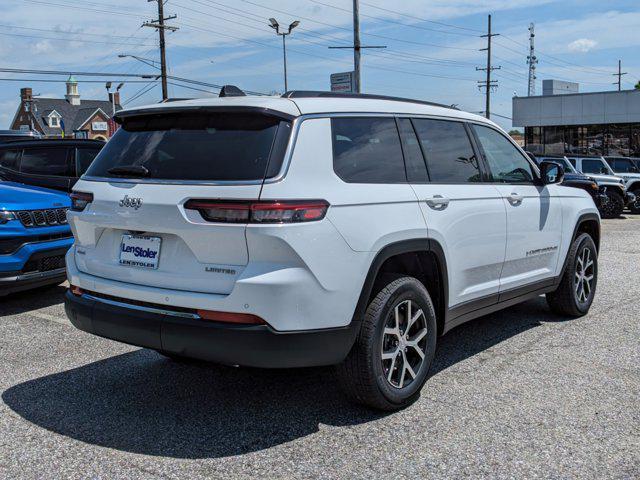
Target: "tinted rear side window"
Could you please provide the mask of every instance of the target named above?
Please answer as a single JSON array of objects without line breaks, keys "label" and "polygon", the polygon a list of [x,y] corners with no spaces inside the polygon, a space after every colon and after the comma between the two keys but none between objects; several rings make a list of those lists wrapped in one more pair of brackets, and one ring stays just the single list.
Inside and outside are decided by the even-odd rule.
[{"label": "tinted rear side window", "polygon": [[412,119],[425,156],[431,182],[456,184],[482,181],[478,160],[475,155],[463,123],[451,121],[426,119]]},{"label": "tinted rear side window", "polygon": [[[249,113],[166,113],[162,115],[150,115],[126,118],[121,127],[100,152],[86,172],[86,176],[107,177],[120,177],[109,173],[112,167],[143,166],[149,171],[148,178],[170,180],[219,181],[239,181],[262,180],[270,172],[279,172],[283,160],[284,148],[273,148],[277,137],[279,142],[287,143],[288,135],[276,135],[281,126],[288,133],[290,129],[288,123],[271,116]],[[278,153],[272,157],[271,151]]]},{"label": "tinted rear side window", "polygon": [[20,163],[20,172],[28,174],[35,174],[53,176],[72,176],[68,155],[69,148],[25,148]]},{"label": "tinted rear side window", "polygon": [[100,150],[99,149],[79,148],[77,150],[76,156],[77,176],[83,175],[96,157]]},{"label": "tinted rear side window", "polygon": [[397,127],[394,118],[353,117],[331,118],[332,128],[333,158],[334,171],[344,181],[350,183],[406,183],[405,169]]},{"label": "tinted rear side window", "polygon": [[12,169],[17,170],[17,162],[19,155],[19,150],[7,150],[3,151],[0,151],[0,166]]}]

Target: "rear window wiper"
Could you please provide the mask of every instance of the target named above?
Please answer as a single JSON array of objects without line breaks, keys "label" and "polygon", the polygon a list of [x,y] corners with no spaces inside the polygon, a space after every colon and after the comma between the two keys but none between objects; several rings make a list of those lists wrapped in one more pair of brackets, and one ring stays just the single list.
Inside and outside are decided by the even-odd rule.
[{"label": "rear window wiper", "polygon": [[113,167],[107,170],[108,173],[115,176],[132,177],[144,177],[148,176],[150,172],[146,167],[139,165],[129,165],[125,166],[121,166]]}]

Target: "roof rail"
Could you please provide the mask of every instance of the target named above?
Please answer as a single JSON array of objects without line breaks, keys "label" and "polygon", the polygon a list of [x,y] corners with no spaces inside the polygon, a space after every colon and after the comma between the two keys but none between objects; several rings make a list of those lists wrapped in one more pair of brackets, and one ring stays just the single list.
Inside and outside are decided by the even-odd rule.
[{"label": "roof rail", "polygon": [[325,91],[316,91],[295,90],[286,92],[280,97],[285,98],[346,98],[363,99],[384,100],[419,104],[459,110],[456,107],[439,103],[400,97],[371,94],[363,94]]}]

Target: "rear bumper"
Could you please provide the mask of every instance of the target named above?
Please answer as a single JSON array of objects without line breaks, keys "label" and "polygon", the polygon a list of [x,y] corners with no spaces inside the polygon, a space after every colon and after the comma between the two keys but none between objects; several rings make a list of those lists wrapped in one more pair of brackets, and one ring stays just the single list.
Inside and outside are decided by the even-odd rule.
[{"label": "rear bumper", "polygon": [[175,315],[155,309],[142,307],[98,298],[89,294],[75,295],[68,291],[65,297],[65,310],[73,325],[86,332],[125,343],[212,362],[254,367],[273,368],[305,367],[337,364],[345,358],[354,342],[359,325],[354,322],[345,327],[316,330],[279,332],[266,325],[235,325],[208,321],[186,315]]}]

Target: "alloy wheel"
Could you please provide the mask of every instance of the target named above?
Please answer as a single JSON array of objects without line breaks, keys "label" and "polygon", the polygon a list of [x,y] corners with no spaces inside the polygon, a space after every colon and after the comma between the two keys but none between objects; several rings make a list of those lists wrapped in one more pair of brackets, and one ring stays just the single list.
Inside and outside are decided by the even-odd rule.
[{"label": "alloy wheel", "polygon": [[586,303],[590,296],[592,291],[594,276],[594,261],[591,256],[591,250],[585,246],[577,258],[574,282],[574,286],[576,297],[579,303]]},{"label": "alloy wheel", "polygon": [[428,328],[427,327],[427,320],[422,309],[411,300],[406,300],[399,303],[389,315],[383,332],[382,339],[381,359],[384,375],[391,386],[401,389],[408,386],[415,380],[423,366],[426,353]]}]

